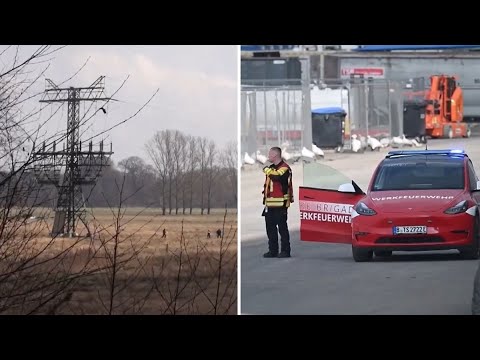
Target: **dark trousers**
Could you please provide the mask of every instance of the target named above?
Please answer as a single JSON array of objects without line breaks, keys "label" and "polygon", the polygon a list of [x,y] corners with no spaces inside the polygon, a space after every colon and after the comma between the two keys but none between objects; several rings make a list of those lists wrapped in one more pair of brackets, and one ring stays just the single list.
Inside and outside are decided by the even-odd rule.
[{"label": "dark trousers", "polygon": [[269,241],[268,242],[270,252],[275,254],[278,253],[279,248],[278,239],[278,233],[280,233],[281,241],[281,252],[284,252],[290,254],[290,240],[288,227],[287,222],[287,215],[288,209],[283,207],[281,208],[268,208],[268,210],[265,214],[266,230]]}]

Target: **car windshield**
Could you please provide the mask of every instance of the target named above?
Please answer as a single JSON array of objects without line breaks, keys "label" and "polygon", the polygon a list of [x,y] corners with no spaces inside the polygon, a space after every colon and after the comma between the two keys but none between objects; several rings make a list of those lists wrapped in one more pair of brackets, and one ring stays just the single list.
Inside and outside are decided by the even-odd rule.
[{"label": "car windshield", "polygon": [[381,166],[376,176],[373,184],[372,191],[403,190],[428,189],[464,189],[464,163],[462,159],[453,159],[427,160],[423,159],[390,159],[385,161]]}]

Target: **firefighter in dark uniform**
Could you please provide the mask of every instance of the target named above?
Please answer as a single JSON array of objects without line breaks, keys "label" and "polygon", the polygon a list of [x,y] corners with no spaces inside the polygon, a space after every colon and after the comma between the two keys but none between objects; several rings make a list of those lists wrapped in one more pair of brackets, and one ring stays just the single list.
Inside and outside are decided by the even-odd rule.
[{"label": "firefighter in dark uniform", "polygon": [[[263,203],[265,207],[262,215],[265,216],[266,228],[268,239],[268,245],[269,251],[263,255],[266,258],[275,258],[273,257],[287,258],[291,256],[290,240],[287,222],[287,214],[289,206],[293,202],[292,169],[282,160],[281,149],[278,147],[272,147],[269,152],[268,159],[273,165],[263,168],[265,179],[263,194]],[[280,233],[280,241],[281,247],[279,253],[278,233]]]}]

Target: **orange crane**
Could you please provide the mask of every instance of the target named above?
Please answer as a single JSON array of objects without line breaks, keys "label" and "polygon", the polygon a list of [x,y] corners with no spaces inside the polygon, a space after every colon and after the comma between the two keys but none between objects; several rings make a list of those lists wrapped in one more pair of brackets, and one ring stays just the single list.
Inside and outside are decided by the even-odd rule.
[{"label": "orange crane", "polygon": [[470,137],[471,134],[469,126],[463,120],[463,92],[457,81],[456,76],[438,75],[430,76],[431,83],[430,90],[426,91],[425,97],[427,105],[426,106],[425,118],[426,134],[434,138]]}]

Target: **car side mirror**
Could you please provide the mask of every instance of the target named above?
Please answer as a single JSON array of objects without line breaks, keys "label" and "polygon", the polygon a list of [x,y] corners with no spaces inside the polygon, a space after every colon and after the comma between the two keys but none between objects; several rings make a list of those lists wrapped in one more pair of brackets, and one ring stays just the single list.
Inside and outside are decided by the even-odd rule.
[{"label": "car side mirror", "polygon": [[345,184],[341,184],[338,189],[338,192],[347,193],[356,193],[356,191],[354,187],[351,183],[347,183]]}]

